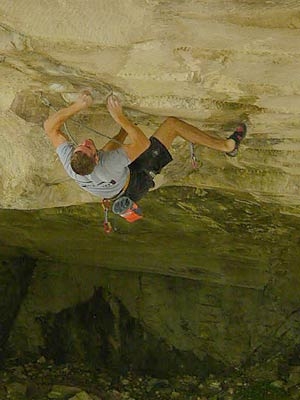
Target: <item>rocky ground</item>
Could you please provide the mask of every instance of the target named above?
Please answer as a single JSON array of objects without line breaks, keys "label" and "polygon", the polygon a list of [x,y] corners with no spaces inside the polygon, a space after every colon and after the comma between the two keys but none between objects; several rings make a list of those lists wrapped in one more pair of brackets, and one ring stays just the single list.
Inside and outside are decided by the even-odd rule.
[{"label": "rocky ground", "polygon": [[220,378],[211,375],[204,380],[196,376],[186,375],[162,378],[143,376],[130,372],[120,376],[107,371],[93,371],[81,364],[56,366],[42,357],[35,363],[29,363],[22,365],[8,367],[0,372],[0,400],[41,400],[56,399],[79,400],[140,400],[152,399],[167,400],[171,399],[186,400],[277,400],[300,399],[300,366],[295,366],[289,370],[289,374],[286,378],[270,380],[270,376],[267,372],[265,379],[252,379],[249,374],[244,374],[236,370],[228,376]]}]

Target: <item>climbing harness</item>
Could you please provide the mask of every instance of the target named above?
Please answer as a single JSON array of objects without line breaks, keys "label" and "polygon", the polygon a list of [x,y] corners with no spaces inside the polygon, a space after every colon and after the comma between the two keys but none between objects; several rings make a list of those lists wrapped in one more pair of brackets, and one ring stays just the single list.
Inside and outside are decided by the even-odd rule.
[{"label": "climbing harness", "polygon": [[193,168],[196,169],[198,166],[197,157],[196,159],[195,150],[194,143],[191,143],[190,141],[190,149],[191,163]]}]

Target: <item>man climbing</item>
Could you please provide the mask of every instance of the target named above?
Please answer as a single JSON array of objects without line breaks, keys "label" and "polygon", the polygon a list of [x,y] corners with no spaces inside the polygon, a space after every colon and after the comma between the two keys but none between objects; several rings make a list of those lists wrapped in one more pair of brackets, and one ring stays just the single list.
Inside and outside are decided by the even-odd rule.
[{"label": "man climbing", "polygon": [[[75,180],[81,188],[104,199],[115,199],[125,195],[135,202],[144,196],[154,185],[153,179],[172,159],[169,149],[175,138],[179,136],[192,143],[202,145],[223,152],[232,157],[237,155],[239,146],[246,135],[246,124],[240,123],[232,135],[227,139],[214,137],[187,123],[174,117],[168,117],[152,136],[148,139],[145,134],[124,115],[119,99],[113,95],[109,96],[107,100],[107,107],[112,117],[121,127],[121,131],[98,151],[92,139],[87,139],[76,147],[71,143],[61,130],[62,125],[72,116],[91,105],[93,100],[89,92],[85,91],[79,95],[78,99],[70,106],[62,109],[50,116],[44,123],[44,128],[54,147],[68,175]],[[130,144],[123,144],[127,136],[129,137]]]}]

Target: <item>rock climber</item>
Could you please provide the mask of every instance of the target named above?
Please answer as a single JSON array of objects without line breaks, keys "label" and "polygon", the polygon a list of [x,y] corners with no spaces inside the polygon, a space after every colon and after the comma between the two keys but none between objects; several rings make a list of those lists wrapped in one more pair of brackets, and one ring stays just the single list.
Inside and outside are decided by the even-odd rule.
[{"label": "rock climber", "polygon": [[[153,177],[160,172],[162,168],[173,160],[169,150],[175,138],[179,136],[191,143],[202,145],[225,153],[233,157],[237,155],[240,143],[246,136],[246,124],[239,123],[234,132],[226,139],[212,136],[193,126],[175,117],[168,117],[159,127],[153,135],[149,138],[124,115],[121,103],[115,95],[110,95],[107,100],[107,109],[114,120],[121,128],[118,134],[98,151],[93,140],[86,139],[76,147],[72,144],[61,130],[62,126],[69,118],[92,105],[93,101],[92,96],[88,91],[83,91],[73,104],[56,112],[45,121],[44,128],[54,147],[68,175],[75,180],[81,188],[103,199],[114,199],[125,195],[135,202],[142,198],[154,185]],[[128,136],[129,140],[128,144],[123,143]]]}]

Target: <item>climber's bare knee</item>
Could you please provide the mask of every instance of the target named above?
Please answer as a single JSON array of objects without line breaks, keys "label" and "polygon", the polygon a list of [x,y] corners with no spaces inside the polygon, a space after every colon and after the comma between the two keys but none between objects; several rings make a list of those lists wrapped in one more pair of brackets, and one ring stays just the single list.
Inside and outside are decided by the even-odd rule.
[{"label": "climber's bare knee", "polygon": [[159,141],[165,145],[165,147],[169,149],[173,141],[176,137],[177,136],[176,127],[176,122],[179,120],[175,117],[168,117],[160,126],[154,134],[153,136],[159,140]]}]

